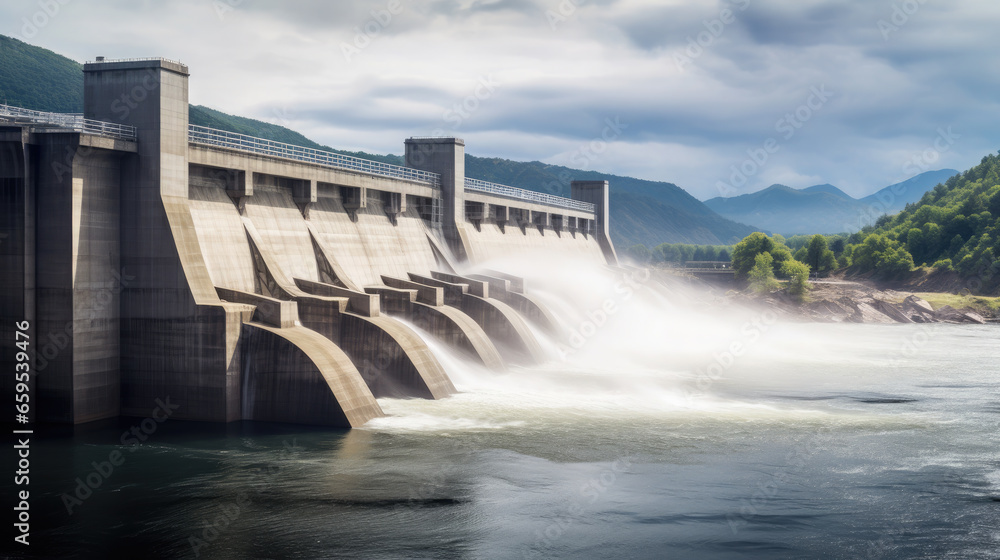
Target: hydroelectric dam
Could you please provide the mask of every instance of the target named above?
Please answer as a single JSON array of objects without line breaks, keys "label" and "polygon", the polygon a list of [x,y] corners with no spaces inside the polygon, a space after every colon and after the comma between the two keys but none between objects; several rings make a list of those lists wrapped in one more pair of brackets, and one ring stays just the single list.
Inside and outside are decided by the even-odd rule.
[{"label": "hydroelectric dam", "polygon": [[[28,381],[33,422],[77,424],[121,416],[146,417],[163,402],[172,407],[171,418],[216,422],[248,420],[354,427],[383,415],[377,397],[445,398],[456,391],[433,351],[411,324],[491,370],[502,371],[510,364],[533,364],[543,358],[534,330],[557,333],[557,322],[521,278],[483,266],[493,258],[543,249],[574,254],[615,267],[617,260],[609,235],[607,182],[573,181],[569,199],[465,177],[464,141],[457,138],[412,138],[405,140],[405,166],[396,166],[188,124],[188,67],[166,59],[98,60],[84,65],[84,114],[51,114],[0,105],[0,347],[0,362],[9,373],[25,358],[15,345],[18,328],[28,328],[32,371]],[[4,394],[14,395],[15,375],[4,375]]]}]

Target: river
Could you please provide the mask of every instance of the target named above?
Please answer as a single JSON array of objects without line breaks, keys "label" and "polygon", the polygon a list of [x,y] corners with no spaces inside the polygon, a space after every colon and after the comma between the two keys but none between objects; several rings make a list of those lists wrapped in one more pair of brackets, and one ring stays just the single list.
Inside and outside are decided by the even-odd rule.
[{"label": "river", "polygon": [[[595,298],[570,313],[558,301],[575,295],[539,285],[541,295],[578,334],[575,345],[550,344],[551,361],[498,374],[480,370],[440,347],[435,349],[461,393],[441,401],[380,399],[387,416],[352,432],[247,422],[224,426],[167,420],[140,445],[121,445],[121,436],[137,419],[59,432],[41,429],[32,446],[32,552],[61,557],[204,558],[852,558],[1000,558],[1000,350],[997,325],[853,325],[782,323],[766,312],[742,310],[705,311],[707,303],[638,281],[611,278],[585,287]],[[65,496],[115,450],[124,458],[91,495],[66,509]]]}]

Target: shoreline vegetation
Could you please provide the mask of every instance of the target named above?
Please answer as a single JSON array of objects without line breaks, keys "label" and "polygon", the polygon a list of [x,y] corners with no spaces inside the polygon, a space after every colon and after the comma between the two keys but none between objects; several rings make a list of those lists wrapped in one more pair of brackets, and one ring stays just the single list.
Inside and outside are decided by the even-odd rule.
[{"label": "shoreline vegetation", "polygon": [[825,278],[810,280],[804,294],[796,296],[793,281],[779,281],[763,291],[746,282],[724,285],[699,279],[682,268],[668,267],[654,267],[664,277],[683,278],[688,282],[708,289],[726,304],[735,304],[768,308],[786,320],[809,322],[870,323],[940,323],[973,324],[1000,323],[1000,297],[971,295],[967,290],[957,293],[928,289],[925,277],[919,277],[907,282],[886,282],[863,278],[846,277],[843,273]]},{"label": "shoreline vegetation", "polygon": [[[827,317],[842,318],[849,307],[853,316],[871,315],[873,321],[879,318],[868,307],[882,311],[882,315],[901,317],[900,321],[939,318],[955,319],[957,309],[967,310],[975,316],[995,317],[1000,289],[1000,155],[985,155],[980,164],[953,176],[924,193],[919,201],[908,204],[898,213],[881,215],[873,224],[853,233],[784,236],[756,231],[731,246],[700,246],[665,243],[649,249],[642,245],[627,248],[622,253],[637,262],[663,266],[720,265],[728,261],[738,282],[747,282],[751,291],[762,297],[775,293],[782,279],[788,279],[786,292],[803,308]],[[913,294],[934,294],[925,298]],[[908,294],[900,299],[895,292]]]}]

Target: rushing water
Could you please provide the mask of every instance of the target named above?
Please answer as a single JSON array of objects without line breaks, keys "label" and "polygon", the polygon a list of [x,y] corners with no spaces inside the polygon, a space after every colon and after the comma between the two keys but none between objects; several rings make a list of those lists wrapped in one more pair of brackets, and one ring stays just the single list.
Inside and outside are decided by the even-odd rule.
[{"label": "rushing water", "polygon": [[[461,393],[444,401],[381,400],[388,416],[352,432],[247,423],[224,427],[167,420],[141,446],[124,446],[118,440],[136,420],[35,439],[32,450],[32,550],[59,557],[118,557],[303,558],[1000,558],[1000,376],[997,326],[783,324],[768,313],[724,308],[649,280],[606,276],[574,291],[567,282],[537,286],[537,292],[579,336],[571,343],[545,342],[554,358],[547,364],[495,374],[475,368],[442,348],[435,349]],[[60,498],[117,449],[125,459],[70,515]]]}]

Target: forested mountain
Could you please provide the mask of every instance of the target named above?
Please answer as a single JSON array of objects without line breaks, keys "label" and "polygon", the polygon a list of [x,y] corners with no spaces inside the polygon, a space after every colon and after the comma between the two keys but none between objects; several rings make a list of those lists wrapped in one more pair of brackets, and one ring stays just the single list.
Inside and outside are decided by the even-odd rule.
[{"label": "forested mountain", "polygon": [[917,202],[896,215],[882,217],[875,226],[851,236],[849,250],[854,268],[876,271],[887,277],[903,268],[898,258],[889,258],[893,252],[904,259],[909,256],[915,266],[928,265],[943,269],[953,269],[970,281],[968,288],[974,291],[996,285],[1000,277],[1000,263],[996,260],[1000,252],[1000,156],[992,154],[983,158],[980,164],[963,173],[953,176],[927,193]]}]

